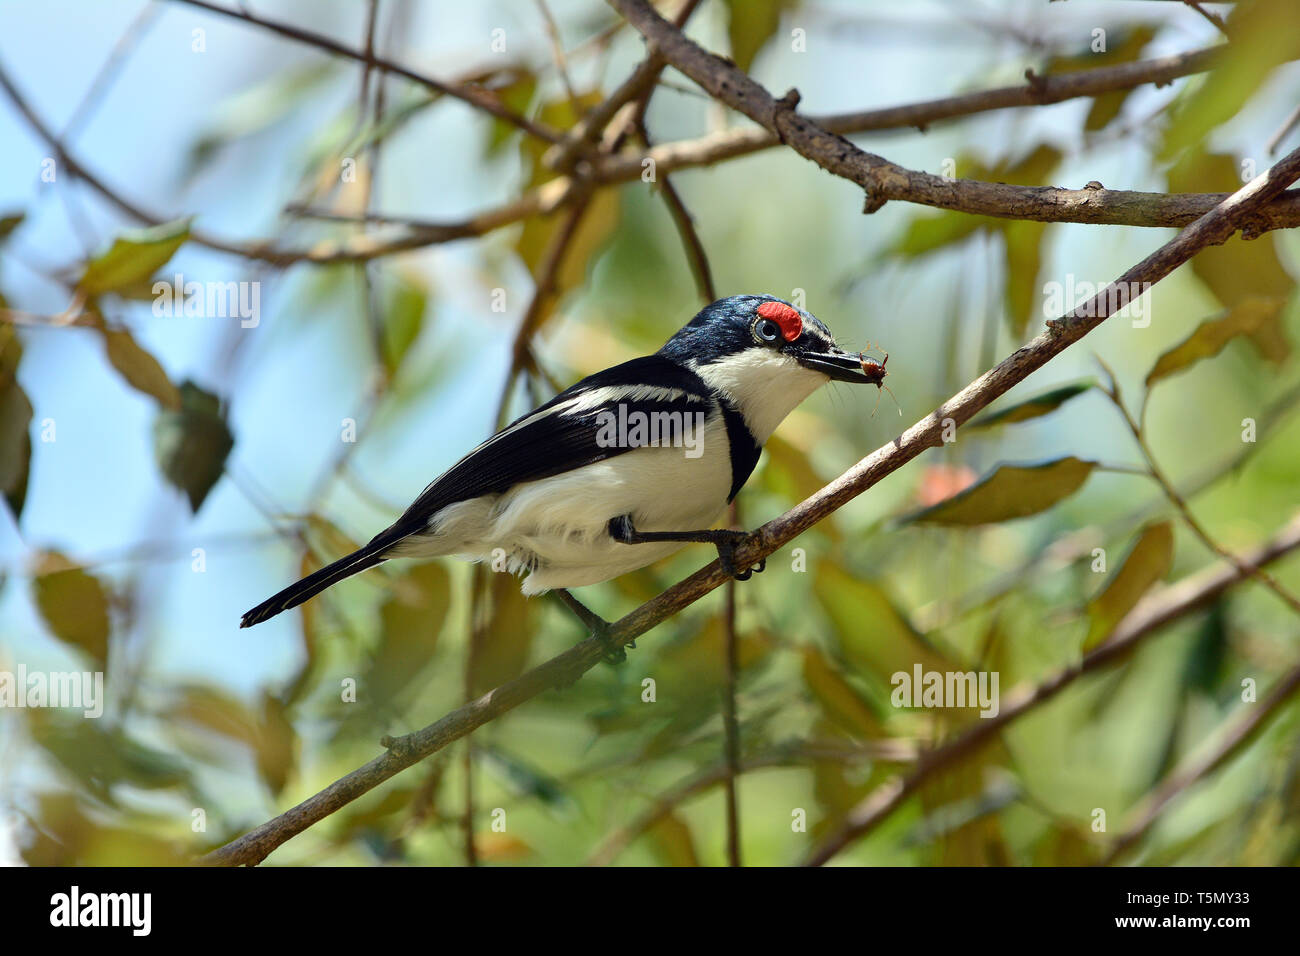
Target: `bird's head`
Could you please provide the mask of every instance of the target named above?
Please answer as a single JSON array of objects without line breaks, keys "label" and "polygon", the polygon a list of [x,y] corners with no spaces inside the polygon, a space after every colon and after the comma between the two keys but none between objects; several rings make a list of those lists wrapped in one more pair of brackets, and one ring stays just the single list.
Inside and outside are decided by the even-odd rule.
[{"label": "bird's head", "polygon": [[660,354],[691,368],[737,407],[757,441],[764,442],[784,418],[811,393],[830,380],[880,385],[886,374],[882,364],[862,362],[861,358],[838,347],[827,327],[813,315],[771,295],[739,295],[718,300],[702,310],[664,345]]}]

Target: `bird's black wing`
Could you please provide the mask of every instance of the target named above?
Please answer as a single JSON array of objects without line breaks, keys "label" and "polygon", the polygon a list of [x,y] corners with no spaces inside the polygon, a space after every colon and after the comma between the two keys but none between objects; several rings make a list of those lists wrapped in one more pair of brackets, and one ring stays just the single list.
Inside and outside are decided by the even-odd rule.
[{"label": "bird's black wing", "polygon": [[[367,545],[289,586],[243,615],[240,627],[249,627],[298,605],[337,582],[385,561],[393,545],[407,536],[427,529],[430,518],[447,505],[492,493],[500,493],[517,484],[541,479],[616,456],[632,449],[626,443],[602,444],[598,439],[602,427],[601,410],[618,413],[620,403],[629,413],[709,413],[715,408],[709,388],[693,371],[657,355],[627,362],[584,379],[533,412],[526,414],[472,451],[427,487],[394,524],[378,534]],[[575,402],[585,399],[583,407],[573,408]]]},{"label": "bird's black wing", "polygon": [[[399,519],[376,539],[394,540],[424,530],[433,514],[451,504],[488,494],[501,493],[517,484],[543,479],[631,451],[625,443],[603,444],[597,441],[603,422],[601,410],[618,413],[621,404],[629,413],[710,413],[714,406],[708,386],[693,371],[658,355],[652,355],[615,366],[581,380],[532,412],[524,415],[478,446],[427,487]],[[571,409],[575,402],[585,400],[581,409]]]}]

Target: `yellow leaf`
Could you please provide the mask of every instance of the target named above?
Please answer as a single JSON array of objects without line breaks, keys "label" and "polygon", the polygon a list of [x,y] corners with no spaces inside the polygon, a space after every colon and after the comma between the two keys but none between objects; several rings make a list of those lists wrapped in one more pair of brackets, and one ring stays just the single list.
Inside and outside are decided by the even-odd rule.
[{"label": "yellow leaf", "polygon": [[955,525],[977,525],[1011,520],[1036,514],[1050,508],[1073,493],[1085,483],[1096,463],[1072,457],[1066,457],[1037,465],[1026,466],[1004,465],[960,493],[934,506],[904,517],[903,522],[922,522]]},{"label": "yellow leaf", "polygon": [[659,820],[647,831],[654,843],[656,849],[667,865],[677,867],[695,867],[700,865],[689,826],[677,814],[669,813]]},{"label": "yellow leaf", "polygon": [[1284,301],[1277,299],[1259,298],[1244,301],[1229,311],[1226,315],[1204,321],[1184,340],[1160,356],[1145,379],[1148,387],[1162,379],[1181,371],[1202,360],[1217,355],[1237,336],[1247,336],[1263,356],[1278,364],[1291,352],[1280,321]]},{"label": "yellow leaf", "polygon": [[820,651],[810,646],[803,649],[803,677],[805,683],[829,719],[843,729],[860,738],[877,738],[885,736],[883,729],[870,706],[847,681],[838,674]]},{"label": "yellow leaf", "polygon": [[1144,529],[1120,567],[1088,606],[1090,627],[1082,650],[1088,650],[1100,644],[1152,586],[1167,575],[1171,564],[1173,551],[1173,534],[1171,524],[1167,521],[1152,525]]},{"label": "yellow leaf", "polygon": [[45,552],[38,558],[32,583],[35,603],[50,630],[61,640],[85,651],[102,667],[107,659],[110,626],[108,592],[100,581],[58,552]]}]

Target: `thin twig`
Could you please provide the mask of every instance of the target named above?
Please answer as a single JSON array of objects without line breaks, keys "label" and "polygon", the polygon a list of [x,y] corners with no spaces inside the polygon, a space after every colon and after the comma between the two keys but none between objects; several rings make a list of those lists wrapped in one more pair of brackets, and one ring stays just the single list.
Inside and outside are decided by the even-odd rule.
[{"label": "thin twig", "polygon": [[1183,0],[1184,4],[1189,7],[1204,18],[1218,29],[1222,33],[1226,36],[1230,34],[1225,22],[1221,16],[1205,9],[1199,0]]},{"label": "thin twig", "polygon": [[1300,106],[1297,106],[1271,137],[1266,146],[1266,150],[1269,155],[1274,155],[1279,145],[1288,134],[1300,124]]},{"label": "thin twig", "polygon": [[1228,728],[1221,732],[1215,743],[1190,757],[1137,805],[1131,815],[1132,821],[1120,834],[1103,864],[1113,865],[1146,833],[1168,807],[1189,789],[1216,769],[1256,737],[1268,720],[1300,690],[1300,664],[1288,671],[1274,686],[1263,701],[1243,705],[1233,717]]},{"label": "thin twig", "polygon": [[[1026,559],[1021,565],[964,595],[928,609],[919,609],[916,615],[918,624],[923,631],[942,630],[967,614],[996,601],[1024,582],[1030,575],[1064,567],[1088,555],[1099,541],[1141,527],[1168,505],[1168,498],[1161,492],[1148,503],[1108,522],[1098,530],[1093,527],[1081,529],[1062,537]],[[1242,448],[1198,474],[1178,492],[1188,501],[1236,471],[1264,444],[1264,439],[1274,431],[1300,406],[1300,384],[1296,384],[1272,401],[1259,417],[1258,443],[1244,443]]]},{"label": "thin twig", "polygon": [[1106,372],[1110,378],[1109,387],[1102,389],[1120,413],[1133,436],[1146,462],[1149,475],[1160,487],[1165,495],[1181,516],[1188,527],[1203,545],[1220,557],[1228,561],[1244,574],[1249,574],[1275,594],[1295,612],[1300,615],[1300,599],[1292,594],[1267,572],[1259,568],[1248,567],[1240,558],[1213,539],[1192,512],[1186,500],[1178,491],[1159,466],[1140,426],[1125,406],[1113,375],[1107,367]]},{"label": "thin twig", "polygon": [[[725,761],[701,771],[653,798],[653,805],[635,820],[609,834],[585,862],[589,866],[604,866],[609,864],[639,837],[671,813],[677,806],[727,780],[735,773],[730,762]],[[866,742],[856,747],[827,749],[801,744],[780,747],[771,753],[747,757],[739,763],[739,771],[747,774],[768,768],[795,766],[821,761],[851,761],[866,760],[895,763],[913,762],[917,756],[916,748],[903,741]]]},{"label": "thin twig", "polygon": [[490,91],[478,87],[445,83],[384,59],[370,58],[323,35],[241,10],[226,8],[206,0],[171,0],[236,19],[338,56],[372,64],[376,69],[402,77],[428,89],[460,100],[548,142],[558,142],[562,137],[557,131],[514,112]]},{"label": "thin twig", "polygon": [[[697,288],[704,303],[708,304],[718,298],[708,257],[691,215],[675,185],[666,173],[659,177],[658,189],[666,204],[682,241]],[[642,118],[637,123],[639,137],[646,148],[651,148],[652,144]]]},{"label": "thin twig", "polygon": [[[805,861],[807,865],[822,865],[857,840],[870,833],[935,774],[975,754],[1008,725],[1054,697],[1079,678],[1125,660],[1142,639],[1206,604],[1248,576],[1226,562],[1205,569],[1147,596],[1117,625],[1110,638],[1074,665],[1065,668],[1034,685],[1021,686],[1002,696],[998,715],[978,721],[959,736],[923,756],[911,774],[885,782],[849,811],[839,829],[817,846]],[[1245,562],[1252,567],[1267,564],[1300,548],[1300,515],[1295,516],[1276,536],[1249,554]]]},{"label": "thin twig", "polygon": [[[543,157],[543,164],[548,168],[561,172],[568,172],[581,152],[593,145],[618,112],[630,103],[639,102],[643,108],[665,65],[665,61],[652,52],[636,67],[631,75],[607,97],[578,119],[563,141],[550,149]],[[699,4],[700,0],[686,0],[672,20],[677,27],[683,27]]]},{"label": "thin twig", "polygon": [[555,67],[567,95],[575,121],[581,116],[581,104],[569,73],[567,61],[558,25],[550,9],[545,0],[534,0],[543,20],[551,47]]},{"label": "thin twig", "polygon": [[[723,709],[724,748],[726,825],[726,844],[728,864],[733,867],[742,867],[738,790],[738,779],[742,771],[740,756],[740,731],[736,698],[739,666],[736,621],[737,581],[731,580],[726,587],[724,614],[724,685],[722,693]],[[730,507],[729,526],[738,527],[741,519],[734,499]]]},{"label": "thin twig", "polygon": [[534,291],[514,337],[511,349],[511,363],[498,407],[496,423],[498,429],[505,424],[511,394],[521,369],[528,367],[534,358],[531,342],[533,335],[546,315],[546,307],[556,291],[559,274],[588,207],[588,202],[584,200],[566,210],[561,221],[550,237],[534,278]]}]

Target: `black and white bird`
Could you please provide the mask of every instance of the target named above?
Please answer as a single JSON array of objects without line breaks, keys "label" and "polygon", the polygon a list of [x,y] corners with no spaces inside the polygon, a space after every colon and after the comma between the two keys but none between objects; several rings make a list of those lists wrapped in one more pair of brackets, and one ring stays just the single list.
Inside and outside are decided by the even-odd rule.
[{"label": "black and white bird", "polygon": [[886,373],[883,365],[839,349],[828,329],[812,315],[770,295],[742,295],[721,299],[703,309],[655,354],[626,362],[585,378],[489,438],[427,486],[397,521],[355,552],[316,571],[242,615],[241,627],[251,626],[298,605],[337,582],[393,558],[426,558],[450,555],[493,562],[494,567],[523,575],[522,590],[527,596],[555,590],[593,630],[601,621],[562,589],[598,583],[641,568],[692,542],[714,543],[725,571],[744,580],[752,570],[735,568],[731,553],[744,532],[711,529],[754,470],[764,443],[785,417],[816,389],[831,380],[880,385]]}]

